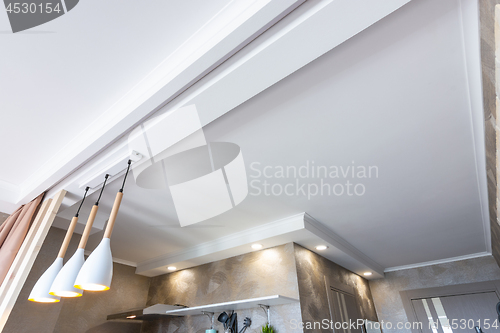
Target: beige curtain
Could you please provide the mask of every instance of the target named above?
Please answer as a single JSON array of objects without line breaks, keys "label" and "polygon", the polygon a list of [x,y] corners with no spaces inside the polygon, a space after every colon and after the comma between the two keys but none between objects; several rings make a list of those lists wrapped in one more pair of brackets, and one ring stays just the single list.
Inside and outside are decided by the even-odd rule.
[{"label": "beige curtain", "polygon": [[2,283],[20,248],[28,231],[36,211],[42,199],[44,194],[42,194],[29,203],[20,207],[6,219],[0,227],[0,284]]}]

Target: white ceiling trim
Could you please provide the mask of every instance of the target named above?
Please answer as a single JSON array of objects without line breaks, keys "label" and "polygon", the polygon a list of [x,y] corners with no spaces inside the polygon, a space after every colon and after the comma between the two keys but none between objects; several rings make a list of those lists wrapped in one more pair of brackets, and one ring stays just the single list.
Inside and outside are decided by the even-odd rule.
[{"label": "white ceiling trim", "polygon": [[72,140],[61,150],[17,187],[15,195],[10,196],[8,202],[14,203],[25,202],[58,182],[147,116],[175,97],[218,65],[243,47],[282,17],[301,4],[305,0],[286,0],[280,1],[256,0],[247,2],[235,1],[231,2],[147,76],[81,133]]},{"label": "white ceiling trim", "polygon": [[478,26],[479,8],[479,3],[475,1],[460,0],[460,8],[462,23],[462,33],[466,67],[466,75],[468,83],[471,125],[472,138],[474,145],[474,151],[476,167],[476,174],[484,231],[485,242],[487,251],[492,251],[490,226],[488,192],[487,185],[486,160],[480,156],[486,156],[485,147],[484,112],[482,86],[480,48],[480,36],[477,32],[480,30]]},{"label": "white ceiling trim", "polygon": [[436,265],[465,260],[483,257],[489,256],[493,255],[489,252],[482,252],[478,253],[472,254],[467,255],[444,259],[426,262],[408,265],[398,266],[386,268],[384,271],[385,273],[416,268],[429,266]]},{"label": "white ceiling trim", "polygon": [[362,252],[360,251],[344,239],[307,214],[305,214],[304,219],[306,225],[306,229],[313,233],[328,243],[333,245],[340,250],[347,254],[354,259],[365,265],[376,272],[382,275],[384,271],[383,267]]},{"label": "white ceiling trim", "polygon": [[12,198],[17,198],[20,194],[20,187],[16,185],[9,182],[3,181],[5,180],[0,180],[0,190],[1,188],[0,195],[0,200],[4,200],[10,202]]},{"label": "white ceiling trim", "polygon": [[[210,259],[204,263],[220,260],[220,253],[226,250],[231,250],[244,244],[250,244],[288,233],[304,229],[304,224],[303,222],[304,214],[299,214],[290,217],[239,232],[177,252],[171,253],[148,260],[144,262],[138,263],[136,273],[142,275],[153,276],[165,273],[163,270],[158,270],[158,268],[163,268],[170,265],[199,258],[203,256],[208,256],[212,255],[212,258],[217,254],[217,259]],[[238,255],[234,251],[230,251],[227,258]],[[223,258],[226,255],[222,254]]]},{"label": "white ceiling trim", "polygon": [[[240,255],[249,252],[253,243],[261,243],[265,249],[293,242],[311,250],[332,261],[360,275],[367,271],[373,272],[371,279],[383,277],[384,271],[382,267],[338,235],[305,213],[303,213],[272,222],[239,232],[180,251],[151,259],[137,264],[136,273],[150,277],[168,273],[167,266],[173,266],[180,270]],[[328,250],[319,252],[314,249],[318,244],[328,245]]]}]

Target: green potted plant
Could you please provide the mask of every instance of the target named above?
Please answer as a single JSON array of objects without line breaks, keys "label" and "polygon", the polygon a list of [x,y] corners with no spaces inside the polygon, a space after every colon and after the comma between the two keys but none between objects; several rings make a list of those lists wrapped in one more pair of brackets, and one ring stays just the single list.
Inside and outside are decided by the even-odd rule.
[{"label": "green potted plant", "polygon": [[268,324],[270,323],[266,323],[262,328],[262,333],[276,333],[276,330],[270,325]]}]

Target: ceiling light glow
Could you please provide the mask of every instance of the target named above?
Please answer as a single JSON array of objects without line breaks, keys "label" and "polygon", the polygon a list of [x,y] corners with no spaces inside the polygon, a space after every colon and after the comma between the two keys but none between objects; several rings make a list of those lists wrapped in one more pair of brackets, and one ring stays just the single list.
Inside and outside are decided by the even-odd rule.
[{"label": "ceiling light glow", "polygon": [[261,244],[254,244],[250,247],[252,247],[252,249],[257,250],[259,250],[263,248],[263,245]]},{"label": "ceiling light glow", "polygon": [[29,298],[29,301],[41,303],[56,303],[60,301],[59,299],[49,298]]},{"label": "ceiling light glow", "polygon": [[316,245],[316,250],[321,251],[326,250],[328,247],[325,245],[318,245],[317,247]]},{"label": "ceiling light glow", "polygon": [[64,297],[81,297],[82,295],[81,293],[68,291],[60,291],[58,292],[51,292],[50,294],[55,296]]},{"label": "ceiling light glow", "polygon": [[76,285],[75,284],[75,288],[76,288],[89,291],[105,291],[110,289],[108,286],[100,284],[90,283],[84,283],[86,284]]},{"label": "ceiling light glow", "polygon": [[175,271],[177,268],[173,266],[170,266],[166,268],[171,271]]},{"label": "ceiling light glow", "polygon": [[364,276],[371,276],[372,274],[372,272],[366,272],[365,271]]}]

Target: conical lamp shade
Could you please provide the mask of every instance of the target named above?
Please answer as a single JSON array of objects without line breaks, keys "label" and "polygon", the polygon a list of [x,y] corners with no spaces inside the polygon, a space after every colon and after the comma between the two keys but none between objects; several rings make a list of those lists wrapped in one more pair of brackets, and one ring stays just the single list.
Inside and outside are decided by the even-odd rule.
[{"label": "conical lamp shade", "polygon": [[43,274],[39,279],[32,290],[30,295],[28,299],[33,302],[48,303],[52,303],[59,302],[60,298],[49,294],[50,289],[53,282],[59,272],[63,266],[63,258],[58,257],[54,262]]},{"label": "conical lamp shade", "polygon": [[74,287],[77,275],[85,262],[84,255],[84,249],[79,248],[59,272],[52,285],[50,289],[50,294],[55,296],[66,297],[79,297],[83,295],[83,290]]},{"label": "conical lamp shade", "polygon": [[110,245],[110,238],[104,238],[98,246],[87,259],[80,271],[76,279],[74,287],[80,289],[91,291],[102,291],[110,289],[113,273],[113,263]]}]

